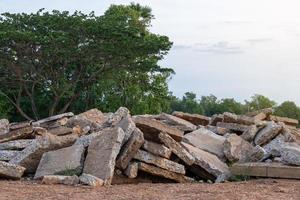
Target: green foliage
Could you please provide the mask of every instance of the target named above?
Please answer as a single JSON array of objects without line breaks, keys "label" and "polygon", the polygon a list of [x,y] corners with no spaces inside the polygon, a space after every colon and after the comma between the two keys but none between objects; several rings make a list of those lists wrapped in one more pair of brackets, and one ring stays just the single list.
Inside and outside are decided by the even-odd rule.
[{"label": "green foliage", "polygon": [[253,96],[252,96],[250,101],[246,101],[246,104],[248,111],[253,111],[262,109],[267,108],[274,107],[276,106],[276,102],[262,95],[256,94]]},{"label": "green foliage", "polygon": [[14,108],[14,120],[37,119],[51,115],[65,112],[71,110],[76,113],[89,108],[97,106],[107,111],[113,111],[120,105],[131,107],[134,113],[140,113],[144,112],[155,113],[168,109],[168,88],[166,82],[173,72],[171,69],[162,68],[158,63],[170,49],[172,44],[167,37],[151,33],[149,29],[153,16],[150,8],[141,6],[137,4],[129,5],[112,5],[103,16],[95,16],[93,12],[87,15],[80,12],[70,13],[66,11],[61,12],[56,10],[47,13],[41,10],[33,14],[17,14],[5,13],[0,16],[0,95],[6,98]]},{"label": "green foliage", "polygon": [[281,116],[283,117],[287,117],[300,120],[300,109],[294,102],[290,101],[286,101],[282,103],[282,104],[275,108],[275,115]]},{"label": "green foliage", "polygon": [[179,99],[175,97],[172,97],[171,106],[171,110],[174,111],[181,111],[190,113],[194,113],[203,114],[203,110],[201,106],[196,98],[196,94],[191,92],[186,92],[182,99]]}]

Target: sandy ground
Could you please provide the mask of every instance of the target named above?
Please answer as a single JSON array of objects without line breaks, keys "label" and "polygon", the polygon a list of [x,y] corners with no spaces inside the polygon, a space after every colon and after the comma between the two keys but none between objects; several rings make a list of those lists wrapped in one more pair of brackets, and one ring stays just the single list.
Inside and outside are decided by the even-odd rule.
[{"label": "sandy ground", "polygon": [[76,187],[60,185],[44,185],[33,182],[25,181],[0,181],[0,199],[19,200],[69,200],[73,199],[80,200],[103,200],[132,199],[159,199],[163,200],[168,199],[181,199],[203,199],[207,200],[214,199],[220,200],[229,199],[244,200],[257,199],[274,199],[278,200],[281,199],[286,200],[295,199],[300,200],[300,180],[284,180],[260,179],[258,180],[252,180],[245,182],[235,182],[219,184],[207,184],[203,183],[185,184],[149,184],[127,185],[117,185],[106,187],[93,188],[82,186],[76,186]]}]

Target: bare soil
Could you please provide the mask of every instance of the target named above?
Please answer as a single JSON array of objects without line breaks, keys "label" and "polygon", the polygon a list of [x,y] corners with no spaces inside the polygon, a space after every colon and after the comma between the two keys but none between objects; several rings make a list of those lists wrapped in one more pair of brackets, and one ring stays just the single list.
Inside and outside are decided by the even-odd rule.
[{"label": "bare soil", "polygon": [[80,200],[103,200],[132,199],[159,199],[163,200],[170,199],[174,200],[178,199],[182,200],[187,199],[201,199],[208,200],[212,199],[223,200],[227,199],[246,200],[254,199],[257,200],[261,199],[265,200],[270,199],[277,199],[289,200],[291,199],[300,200],[300,181],[295,180],[261,179],[243,182],[231,182],[219,184],[193,183],[195,184],[156,184],[116,185],[105,187],[93,188],[85,186],[79,186],[49,185],[43,185],[39,183],[30,181],[0,181],[0,200],[50,200],[67,200],[71,199]]}]

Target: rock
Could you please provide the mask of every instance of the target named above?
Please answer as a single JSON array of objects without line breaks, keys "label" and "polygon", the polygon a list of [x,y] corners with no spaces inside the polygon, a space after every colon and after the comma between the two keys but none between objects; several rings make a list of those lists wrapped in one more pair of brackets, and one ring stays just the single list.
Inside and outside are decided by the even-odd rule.
[{"label": "rock", "polygon": [[28,121],[24,122],[20,122],[14,123],[9,124],[9,129],[10,131],[14,130],[28,127],[32,126],[32,121]]},{"label": "rock", "polygon": [[166,133],[162,132],[159,135],[159,139],[179,158],[188,165],[192,165],[195,161],[195,158],[189,153],[177,142],[170,136]]},{"label": "rock", "polygon": [[164,124],[161,122],[153,119],[142,117],[134,117],[133,119],[136,124],[136,125],[144,134],[144,138],[147,140],[160,143],[158,136],[160,132],[164,132],[170,135],[173,139],[177,141],[181,141],[184,134],[184,132],[177,129]]},{"label": "rock", "polygon": [[122,141],[122,146],[127,142],[136,128],[135,124],[131,118],[131,117],[128,113],[128,115],[124,117],[117,123],[116,123],[115,127],[121,127],[125,134],[123,142]]},{"label": "rock", "polygon": [[79,180],[78,176],[74,175],[75,176],[68,176],[52,175],[48,175],[43,177],[42,182],[44,184],[58,184],[71,185],[73,186],[79,184]]},{"label": "rock", "polygon": [[217,127],[220,127],[228,129],[234,132],[237,132],[242,133],[248,129],[249,127],[248,125],[244,125],[235,123],[230,123],[218,122],[217,125]]},{"label": "rock", "polygon": [[6,119],[0,119],[0,135],[4,135],[8,133],[9,131],[9,121]]},{"label": "rock", "polygon": [[224,143],[224,153],[227,159],[232,162],[238,162],[236,161],[243,162],[253,162],[261,160],[264,156],[265,155],[265,151],[259,146],[254,147],[249,143],[240,137],[235,134],[230,134],[226,139]]},{"label": "rock", "polygon": [[24,167],[12,164],[6,162],[0,161],[0,177],[8,178],[13,179],[19,179],[23,176],[25,169]]},{"label": "rock", "polygon": [[72,146],[44,153],[39,164],[35,174],[34,179],[39,179],[47,175],[80,175],[82,171],[83,166],[84,156],[85,149],[83,145],[74,145]]},{"label": "rock", "polygon": [[252,117],[240,115],[233,114],[233,113],[226,112],[224,113],[223,114],[223,122],[228,123],[236,123],[246,125],[252,125],[256,123],[256,120]]},{"label": "rock", "polygon": [[83,173],[79,178],[81,184],[88,185],[94,187],[102,186],[104,185],[104,181],[103,180],[92,175]]},{"label": "rock", "polygon": [[143,149],[155,155],[156,155],[169,159],[172,153],[172,151],[168,148],[165,146],[161,144],[156,143],[148,141],[145,140],[145,141],[142,147]]},{"label": "rock", "polygon": [[217,156],[221,159],[225,158],[224,157],[223,146],[225,139],[225,137],[218,135],[204,128],[201,128],[193,132],[189,133],[184,136],[183,141],[191,145],[201,149],[208,152],[215,154]]},{"label": "rock", "polygon": [[97,132],[103,129],[104,128],[100,125],[94,122],[89,120],[86,117],[78,115],[76,116],[72,116],[74,117],[69,118],[66,124],[66,126],[73,129],[73,131],[74,131],[78,132],[79,135],[84,135],[88,133],[89,132]]},{"label": "rock", "polygon": [[223,115],[221,114],[214,114],[211,118],[209,124],[209,125],[214,126],[216,126],[218,122],[222,122],[223,120]]},{"label": "rock", "polygon": [[0,143],[0,150],[21,150],[25,148],[31,144],[34,140],[32,139],[23,139],[19,140],[16,140],[3,143]]},{"label": "rock", "polygon": [[150,164],[152,164],[163,169],[165,169],[169,171],[181,174],[185,174],[185,169],[183,165],[177,163],[161,157],[157,156],[154,155],[148,152],[141,150],[140,149],[134,157],[137,160]]},{"label": "rock", "polygon": [[210,119],[209,117],[197,114],[192,114],[181,112],[175,111],[171,114],[175,116],[183,119],[190,122],[195,125],[201,125],[205,126],[209,124]]},{"label": "rock", "polygon": [[281,154],[281,158],[283,162],[287,164],[292,165],[300,166],[300,146],[296,145],[293,146],[289,145],[290,146],[286,145],[282,149]]},{"label": "rock", "polygon": [[140,170],[145,172],[156,176],[160,176],[168,179],[173,180],[180,183],[188,183],[193,182],[193,179],[187,177],[182,174],[180,174],[168,171],[145,163],[140,162],[138,167],[139,169]]},{"label": "rock", "polygon": [[156,119],[163,121],[163,123],[167,124],[168,125],[173,126],[180,130],[185,132],[189,132],[193,131],[197,129],[197,126],[196,126],[188,121],[185,120],[181,118],[164,113],[163,113],[156,117]]},{"label": "rock", "polygon": [[24,139],[29,137],[33,135],[33,130],[32,126],[28,126],[30,127],[26,127],[24,128],[18,129],[11,131],[8,133],[1,135],[0,136],[0,143],[2,143],[14,140],[20,139]]},{"label": "rock", "polygon": [[115,128],[111,129],[108,129],[102,132],[100,135],[93,139],[88,149],[88,153],[84,165],[83,173],[90,174],[99,178],[103,180],[105,185],[111,184],[114,172],[115,166],[115,162],[116,158],[119,153],[121,148],[121,144],[123,140],[125,135],[124,131],[120,128]]},{"label": "rock", "polygon": [[81,136],[81,137],[77,139],[74,145],[83,145],[84,147],[88,147],[92,141],[93,139],[102,134],[103,131],[97,131],[99,132],[94,132],[88,135]]},{"label": "rock", "polygon": [[20,151],[8,150],[0,150],[0,161],[9,161],[20,153]]},{"label": "rock", "polygon": [[267,143],[271,140],[277,136],[282,129],[282,126],[278,125],[272,121],[267,123],[267,126],[260,130],[256,135],[254,139],[254,143],[257,145],[262,145]]},{"label": "rock", "polygon": [[121,149],[121,150],[117,158],[116,165],[119,168],[125,170],[131,160],[138,151],[142,145],[143,145],[144,141],[143,133],[137,128],[135,128],[135,129],[128,141]]},{"label": "rock", "polygon": [[241,136],[243,139],[249,142],[252,142],[256,135],[258,131],[258,129],[256,125],[252,125],[248,127],[248,129],[243,132]]},{"label": "rock", "polygon": [[96,108],[92,109],[91,109],[78,115],[79,116],[85,118],[90,121],[99,125],[101,125],[107,121],[108,119],[101,111]]},{"label": "rock", "polygon": [[202,178],[214,181],[218,180],[218,182],[222,182],[228,178],[230,173],[229,170],[228,166],[224,163],[216,156],[212,154],[195,147],[184,142],[180,142],[188,152],[193,155],[195,159],[195,163],[191,167],[191,171]]},{"label": "rock", "polygon": [[230,133],[230,130],[225,128],[214,126],[209,125],[205,126],[206,129],[211,131],[219,135],[220,135],[224,136],[225,134]]},{"label": "rock", "polygon": [[78,137],[77,135],[57,136],[52,135],[52,134],[47,133],[40,137],[39,137],[32,143],[28,146],[19,154],[8,162],[12,164],[20,165],[26,168],[26,172],[30,173],[35,172],[40,160],[45,152],[51,151],[62,148],[70,146],[75,142]]},{"label": "rock", "polygon": [[73,133],[73,129],[71,128],[70,128],[63,126],[59,126],[51,129],[48,129],[48,132],[54,135],[61,136],[71,134]]},{"label": "rock", "polygon": [[273,115],[270,115],[269,118],[269,120],[277,122],[282,122],[287,125],[292,126],[296,126],[300,123],[299,122],[298,120],[285,117],[281,117]]},{"label": "rock", "polygon": [[129,178],[136,178],[138,174],[138,162],[133,162],[129,164],[126,169],[124,173],[125,173],[125,175]]},{"label": "rock", "polygon": [[285,143],[285,137],[281,134],[278,135],[278,136],[271,141],[265,145],[263,147],[264,151],[265,149],[266,154],[265,158],[267,158],[271,156],[277,157],[280,156],[281,152],[280,154],[282,148],[284,147]]},{"label": "rock", "polygon": [[71,112],[68,113],[65,113],[57,115],[42,119],[32,123],[33,126],[38,127],[40,127],[38,126],[45,127],[42,124],[54,121],[56,121],[63,118],[67,117],[71,117],[75,115]]},{"label": "rock", "polygon": [[266,108],[264,109],[252,112],[247,113],[246,116],[252,117],[256,120],[264,120],[268,118],[273,112],[273,109],[271,108]]},{"label": "rock", "polygon": [[107,126],[111,127],[115,127],[122,119],[129,116],[130,115],[130,111],[125,107],[120,107],[115,113],[111,115],[109,119],[108,118]]}]

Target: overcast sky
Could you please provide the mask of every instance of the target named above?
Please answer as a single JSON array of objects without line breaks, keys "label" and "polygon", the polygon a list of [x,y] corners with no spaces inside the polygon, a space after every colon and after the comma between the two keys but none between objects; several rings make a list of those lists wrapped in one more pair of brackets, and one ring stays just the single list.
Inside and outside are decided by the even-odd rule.
[{"label": "overcast sky", "polygon": [[[181,96],[187,91],[193,91],[199,96],[213,94],[220,98],[233,97],[241,102],[256,93],[265,95],[280,103],[286,100],[293,100],[300,106],[300,0],[251,0],[246,1],[234,0],[138,0],[134,1],[151,7],[155,16],[151,30],[156,33],[167,35],[174,42],[174,46],[162,63],[163,66],[174,68],[176,72],[169,84],[171,90],[177,96]],[[0,0],[0,13],[7,12],[35,12],[40,8],[75,11],[79,10],[85,12],[95,11],[99,15],[103,14],[110,4],[125,4],[133,1],[118,0],[114,1],[97,0]]]}]

